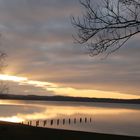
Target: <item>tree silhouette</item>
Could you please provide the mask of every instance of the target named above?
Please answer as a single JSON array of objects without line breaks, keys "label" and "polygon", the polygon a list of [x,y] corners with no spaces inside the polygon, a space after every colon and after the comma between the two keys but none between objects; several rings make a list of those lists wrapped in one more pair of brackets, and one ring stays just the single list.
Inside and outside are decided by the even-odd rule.
[{"label": "tree silhouette", "polygon": [[[0,73],[2,73],[5,66],[4,60],[5,62],[6,53],[5,53],[1,51],[0,52]],[[0,81],[0,94],[4,93],[8,93],[8,87],[6,83],[2,81]]]},{"label": "tree silhouette", "polygon": [[76,36],[74,36],[75,40],[80,44],[82,44],[86,45],[88,49],[91,56],[100,55],[98,54],[106,53],[107,55],[117,50],[123,46],[129,39],[140,32],[140,0],[102,0],[98,4],[90,0],[80,0],[80,4],[84,7],[85,13],[81,15],[83,16],[81,17],[72,17],[72,23],[75,28],[76,28],[77,32]]},{"label": "tree silhouette", "polygon": [[0,52],[0,72],[2,72],[5,65],[4,63],[6,55],[7,54],[1,51]]}]

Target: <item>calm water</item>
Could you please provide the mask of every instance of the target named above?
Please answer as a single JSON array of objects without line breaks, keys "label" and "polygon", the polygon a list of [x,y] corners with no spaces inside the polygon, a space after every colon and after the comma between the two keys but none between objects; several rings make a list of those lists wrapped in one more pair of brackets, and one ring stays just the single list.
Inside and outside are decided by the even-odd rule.
[{"label": "calm water", "polygon": [[[67,129],[84,131],[105,133],[118,134],[137,136],[140,136],[140,105],[119,104],[105,103],[87,103],[65,102],[49,102],[43,101],[45,102],[39,101],[16,101],[4,100],[0,100],[0,120],[6,121],[17,122],[22,122],[22,121],[27,124],[28,120],[32,120],[32,125],[36,125],[36,120],[40,120],[40,121],[39,125],[43,127],[43,120],[47,120],[45,127],[57,128],[62,129]],[[58,118],[59,120],[59,126],[57,123]],[[85,118],[87,118],[86,122],[85,123]],[[51,124],[52,122],[51,121],[53,120],[53,124]],[[73,120],[76,119],[76,122]],[[81,121],[80,123],[80,119],[81,117]],[[69,121],[70,118],[70,123]]]}]

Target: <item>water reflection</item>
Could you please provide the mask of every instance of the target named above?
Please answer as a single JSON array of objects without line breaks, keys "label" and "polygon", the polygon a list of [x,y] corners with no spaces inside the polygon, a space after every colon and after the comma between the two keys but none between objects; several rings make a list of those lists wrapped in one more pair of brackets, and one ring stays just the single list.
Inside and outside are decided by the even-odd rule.
[{"label": "water reflection", "polygon": [[[0,120],[6,120],[14,122],[19,122],[27,120],[47,119],[56,118],[60,118],[64,116],[77,116],[92,115],[92,114],[97,115],[117,115],[122,114],[139,112],[139,110],[126,109],[120,108],[122,109],[107,108],[95,107],[83,106],[77,107],[65,106],[47,105],[49,106],[44,105],[32,104],[27,104],[21,103],[23,104],[10,105],[6,105],[0,106],[0,108],[2,111],[0,113]],[[3,111],[2,108],[5,108]],[[11,109],[12,106],[12,111]],[[11,116],[11,121],[10,119]]]},{"label": "water reflection", "polygon": [[46,102],[24,101],[1,101],[0,99],[0,120],[4,121],[19,122],[23,122],[30,125],[37,125],[36,122],[38,119],[40,125],[43,127],[59,128],[64,129],[80,130],[83,131],[96,132],[109,133],[120,134],[133,135],[140,136],[139,132],[140,128],[140,105],[115,104],[93,103],[81,103],[59,102]]}]

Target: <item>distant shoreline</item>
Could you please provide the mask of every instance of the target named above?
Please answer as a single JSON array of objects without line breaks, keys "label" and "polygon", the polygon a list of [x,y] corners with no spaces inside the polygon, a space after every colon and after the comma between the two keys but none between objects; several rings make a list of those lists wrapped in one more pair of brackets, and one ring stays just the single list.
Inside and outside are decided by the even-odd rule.
[{"label": "distant shoreline", "polygon": [[45,96],[29,95],[19,95],[5,94],[1,94],[0,97],[0,99],[15,100],[28,100],[43,101],[63,101],[78,102],[93,102],[108,103],[118,103],[133,104],[140,104],[140,99],[119,99],[103,98],[89,98],[79,97],[75,97],[59,96]]},{"label": "distant shoreline", "polygon": [[122,140],[120,139],[127,140],[140,140],[140,137],[130,136],[117,135],[109,134],[94,133],[86,132],[77,131],[65,130],[56,129],[48,128],[35,127],[31,126],[23,125],[18,123],[2,122],[0,120],[0,139],[3,140],[27,140],[25,139],[34,140],[42,140],[46,139],[57,140],[79,140],[94,139],[99,140],[97,139],[108,140]]}]

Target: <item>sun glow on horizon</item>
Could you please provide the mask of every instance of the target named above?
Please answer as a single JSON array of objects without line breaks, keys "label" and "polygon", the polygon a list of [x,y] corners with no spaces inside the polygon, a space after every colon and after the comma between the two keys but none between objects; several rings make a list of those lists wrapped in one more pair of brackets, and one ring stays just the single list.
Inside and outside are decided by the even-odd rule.
[{"label": "sun glow on horizon", "polygon": [[23,77],[12,76],[8,75],[4,75],[0,74],[0,80],[8,81],[12,81],[17,82],[28,80],[27,78]]},{"label": "sun glow on horizon", "polygon": [[18,83],[20,85],[30,85],[34,87],[38,87],[46,90],[47,91],[53,92],[56,95],[69,96],[76,97],[80,97],[101,98],[109,98],[126,99],[139,99],[140,97],[139,95],[135,95],[123,93],[110,91],[105,91],[89,89],[78,89],[70,87],[63,87],[56,84],[50,82],[46,82],[40,81],[31,80],[26,77],[13,76],[9,75],[0,74],[0,80],[6,81],[10,81]]}]

